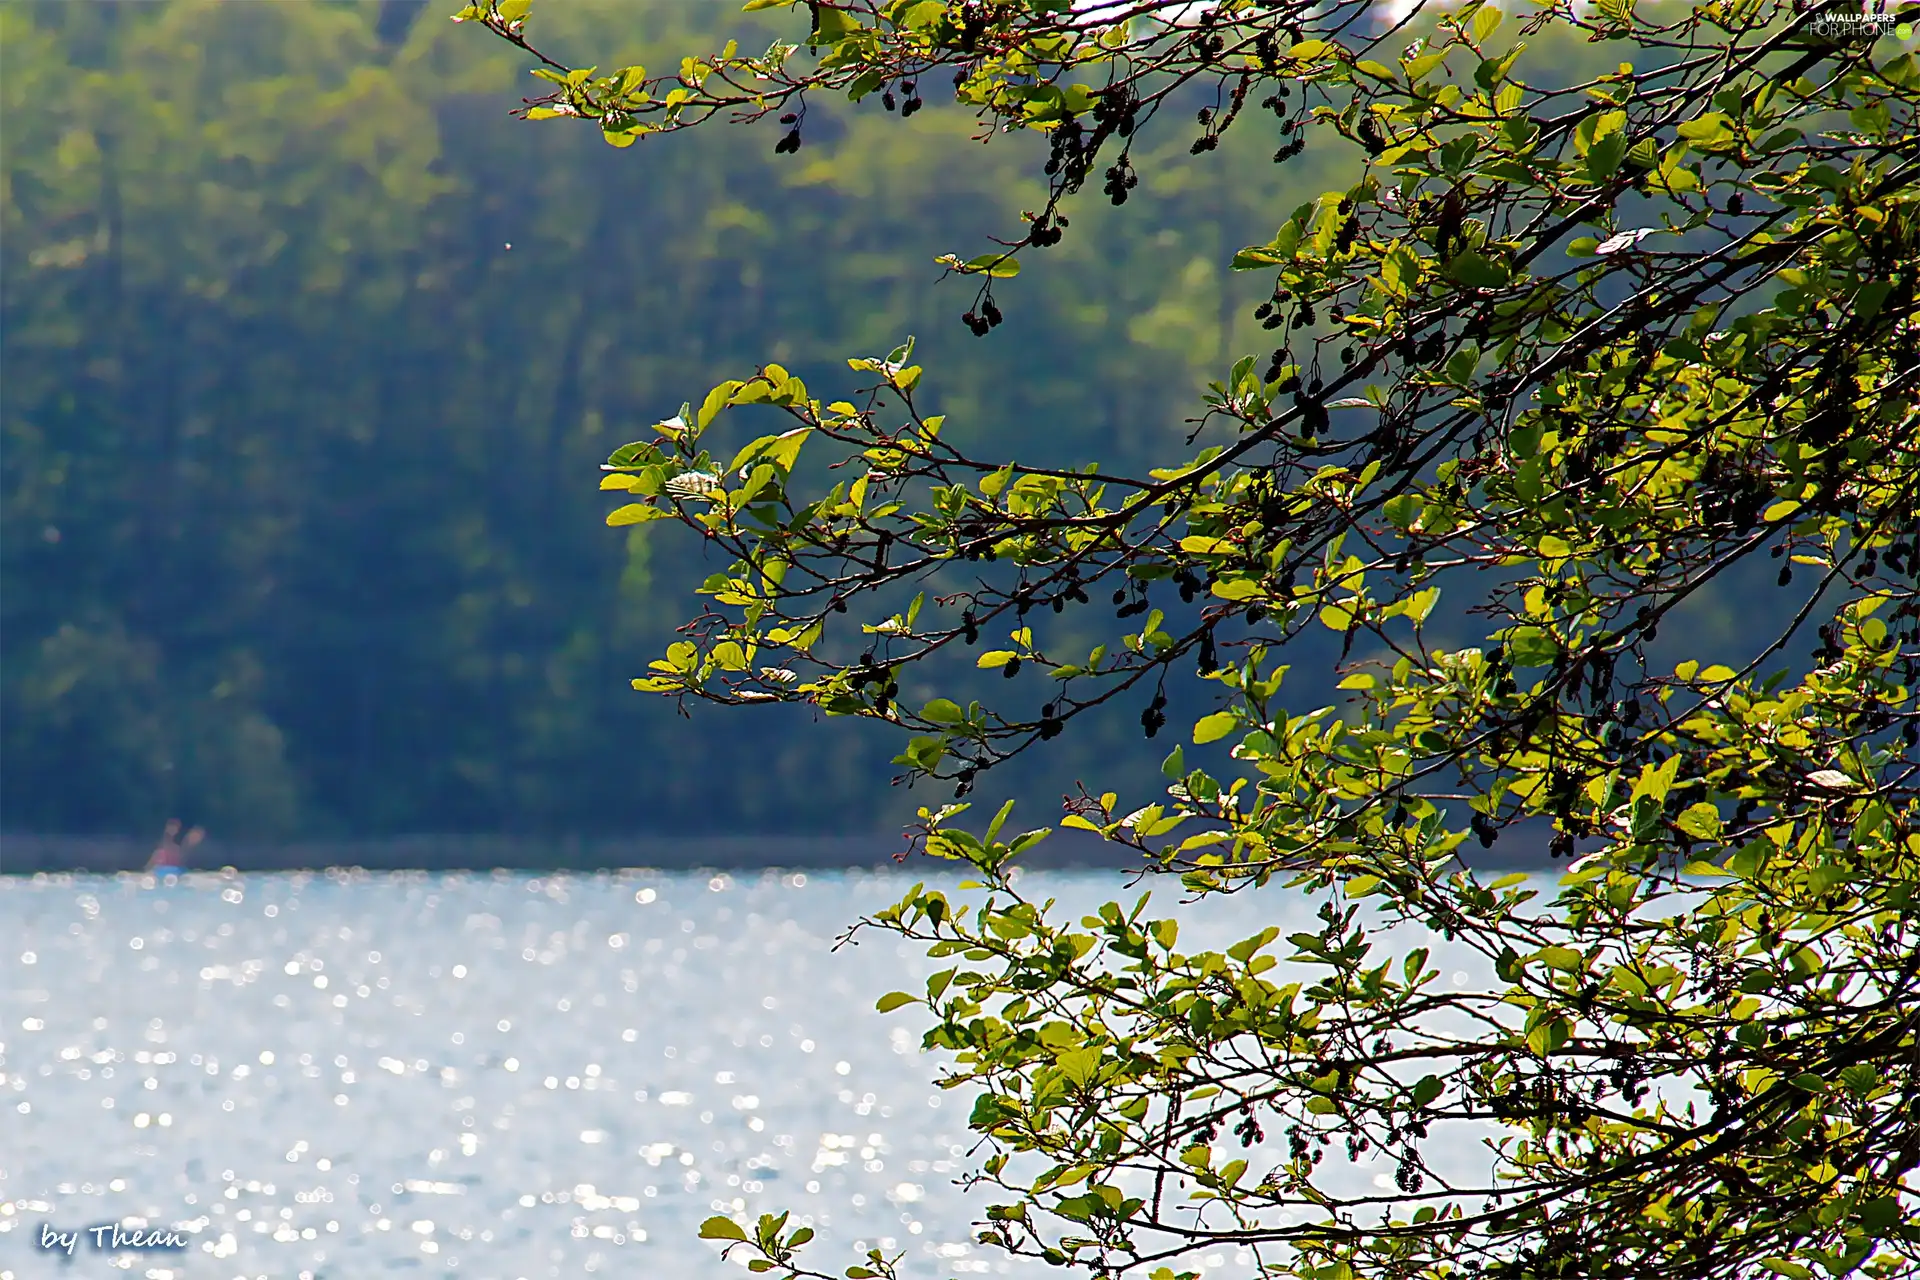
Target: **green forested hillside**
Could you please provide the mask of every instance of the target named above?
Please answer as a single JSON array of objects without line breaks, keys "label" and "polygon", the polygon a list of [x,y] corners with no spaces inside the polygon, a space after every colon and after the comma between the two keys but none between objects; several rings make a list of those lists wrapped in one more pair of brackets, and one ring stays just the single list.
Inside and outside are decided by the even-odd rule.
[{"label": "green forested hillside", "polygon": [[[1233,247],[1266,236],[1286,183],[1313,185],[1305,163],[1275,170],[1263,154],[1225,152],[1163,170],[1123,210],[1087,209],[1040,286],[1007,301],[1008,323],[983,342],[958,323],[972,291],[938,279],[937,253],[975,250],[1034,194],[1035,157],[1016,140],[972,141],[970,120],[930,108],[909,122],[817,103],[799,155],[774,156],[775,131],[738,130],[695,151],[672,139],[619,153],[585,130],[519,123],[507,111],[533,86],[507,50],[465,38],[435,9],[373,3],[176,3],[0,5],[4,204],[0,267],[4,513],[0,518],[0,821],[10,830],[143,832],[176,813],[228,835],[671,829],[874,829],[909,811],[887,784],[894,745],[838,724],[688,720],[625,685],[686,610],[685,582],[706,572],[699,547],[669,535],[608,531],[593,476],[607,451],[715,380],[776,358],[829,385],[845,360],[917,333],[956,431],[1026,457],[1132,453],[1176,430],[1221,359],[1260,345],[1250,283],[1226,279]],[[727,6],[648,0],[541,14],[546,39],[584,52],[613,30],[656,60],[708,42],[697,22],[750,26]],[[1072,781],[1070,760],[1037,793]]]}]

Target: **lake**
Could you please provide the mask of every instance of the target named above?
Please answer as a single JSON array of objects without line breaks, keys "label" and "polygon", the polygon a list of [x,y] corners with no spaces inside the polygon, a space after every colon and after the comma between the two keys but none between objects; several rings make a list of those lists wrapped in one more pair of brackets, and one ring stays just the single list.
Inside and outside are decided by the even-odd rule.
[{"label": "lake", "polygon": [[[934,1088],[940,1060],[921,1052],[914,1009],[880,1016],[873,1002],[889,989],[919,990],[937,962],[880,933],[834,951],[846,924],[897,899],[913,878],[893,873],[632,873],[574,875],[369,873],[194,875],[162,888],[140,876],[0,878],[0,1280],[124,1273],[159,1280],[212,1277],[541,1277],[722,1274],[714,1248],[694,1235],[711,1213],[787,1209],[820,1235],[806,1254],[835,1274],[865,1248],[905,1249],[908,1276],[1036,1273],[970,1241],[984,1202],[952,1185],[968,1162],[970,1094]],[[1267,925],[1310,927],[1312,901],[1273,888],[1182,908],[1182,951],[1224,946]],[[188,1251],[109,1255],[80,1235],[72,1257],[36,1248],[44,1228],[71,1232],[110,1221],[179,1231]],[[1128,894],[1119,874],[1035,872],[1021,889],[1077,907]],[[1250,1258],[1224,1250],[1202,1259],[1208,1272],[1242,1273]]]}]

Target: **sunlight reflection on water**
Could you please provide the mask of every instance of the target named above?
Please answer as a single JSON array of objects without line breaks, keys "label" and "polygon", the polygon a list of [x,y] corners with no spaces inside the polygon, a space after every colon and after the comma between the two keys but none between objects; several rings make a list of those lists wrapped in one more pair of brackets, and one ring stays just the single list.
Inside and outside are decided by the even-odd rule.
[{"label": "sunlight reflection on water", "polygon": [[[694,1233],[710,1213],[788,1208],[822,1237],[808,1252],[837,1271],[857,1249],[906,1249],[906,1275],[1020,1274],[1034,1269],[973,1244],[969,1225],[985,1203],[951,1185],[967,1161],[969,1096],[933,1088],[939,1060],[921,1053],[911,1011],[887,1018],[872,1011],[883,991],[921,988],[937,962],[880,934],[830,954],[847,922],[894,901],[911,881],[900,874],[722,875],[631,872],[590,875],[201,875],[158,889],[138,877],[0,878],[0,1279],[62,1275],[61,1258],[32,1248],[42,1223],[66,1230],[114,1220],[184,1228],[190,1252],[126,1258],[130,1273],[161,1280],[190,1276],[360,1277],[382,1272],[513,1277],[712,1273],[715,1252]],[[1304,901],[1272,891],[1182,909],[1182,950],[1225,945],[1269,923],[1308,927]],[[1123,891],[1116,875],[1035,874],[1022,888],[1084,908]],[[1205,1258],[1209,1270],[1247,1263],[1229,1251]]]}]

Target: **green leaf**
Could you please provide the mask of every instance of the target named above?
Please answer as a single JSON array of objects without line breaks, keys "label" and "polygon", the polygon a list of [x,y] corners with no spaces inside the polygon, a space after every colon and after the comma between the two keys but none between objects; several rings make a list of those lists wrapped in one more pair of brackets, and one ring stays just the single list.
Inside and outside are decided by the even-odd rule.
[{"label": "green leaf", "polygon": [[605,522],[608,526],[617,527],[640,524],[667,517],[668,512],[648,504],[635,503],[622,506],[607,514]]},{"label": "green leaf", "polygon": [[648,441],[635,441],[621,446],[610,455],[606,465],[613,468],[636,467],[659,461],[660,453],[658,446]]},{"label": "green leaf", "polygon": [[1885,1232],[1899,1222],[1903,1212],[1898,1198],[1893,1196],[1883,1196],[1868,1201],[1861,1205],[1857,1213],[1857,1219],[1866,1230],[1875,1233]]},{"label": "green leaf", "polygon": [[1550,968],[1566,972],[1578,972],[1584,968],[1584,962],[1580,953],[1570,948],[1558,946],[1549,946],[1537,952],[1535,957]]},{"label": "green leaf", "polygon": [[699,1238],[713,1240],[745,1241],[747,1237],[743,1228],[727,1217],[716,1215],[707,1219],[701,1224],[698,1234]]},{"label": "green leaf", "polygon": [[956,703],[946,698],[935,698],[926,704],[921,713],[923,718],[938,723],[951,724],[962,723],[966,720],[965,711]]},{"label": "green leaf", "polygon": [[1564,1045],[1570,1039],[1571,1029],[1566,1020],[1556,1015],[1546,1019],[1529,1031],[1526,1037],[1527,1046],[1535,1053],[1544,1056]]},{"label": "green leaf", "polygon": [[1721,835],[1722,824],[1719,812],[1715,804],[1700,802],[1692,805],[1682,812],[1676,821],[1678,826],[1689,835],[1704,841],[1717,839]]},{"label": "green leaf", "polygon": [[1004,251],[979,255],[965,262],[961,262],[950,254],[936,260],[943,265],[965,274],[983,274],[993,278],[1013,278],[1019,274],[1021,267],[1020,260]]},{"label": "green leaf", "polygon": [[1418,276],[1417,260],[1404,246],[1396,244],[1381,260],[1380,273],[1377,282],[1381,291],[1395,298],[1406,298]]},{"label": "green leaf", "polygon": [[1649,798],[1657,805],[1664,802],[1676,779],[1681,757],[1676,754],[1657,766],[1651,762],[1643,765],[1639,776],[1634,785],[1630,798],[1637,801],[1643,797]]},{"label": "green leaf", "polygon": [[990,842],[995,840],[1016,806],[1016,800],[1009,799],[1005,801],[990,822],[986,834],[986,839]]},{"label": "green leaf", "polygon": [[1681,123],[1677,129],[1677,135],[1691,143],[1705,147],[1710,147],[1730,139],[1733,135],[1728,116],[1722,112],[1709,112],[1694,120]]},{"label": "green leaf", "polygon": [[1527,626],[1513,629],[1506,637],[1506,644],[1509,655],[1515,665],[1521,667],[1534,667],[1548,665],[1560,651],[1560,647],[1549,633],[1538,627]]},{"label": "green leaf", "polygon": [[763,378],[756,378],[739,385],[729,398],[729,405],[739,406],[768,403],[773,399],[774,386]]},{"label": "green leaf", "polygon": [[1448,359],[1446,370],[1448,379],[1454,383],[1464,385],[1470,382],[1476,371],[1482,354],[1478,344],[1466,343]]},{"label": "green leaf", "polygon": [[1102,1058],[1102,1052],[1096,1047],[1087,1047],[1062,1054],[1056,1062],[1062,1074],[1075,1085],[1086,1085],[1098,1071]]},{"label": "green leaf", "polygon": [[1448,270],[1455,280],[1469,286],[1479,288],[1499,288],[1508,284],[1509,276],[1505,266],[1475,251],[1468,250],[1457,254],[1448,264]]},{"label": "green leaf", "polygon": [[1238,716],[1232,711],[1220,711],[1202,718],[1195,725],[1193,731],[1193,742],[1197,745],[1204,745],[1221,739],[1232,733],[1239,724]]},{"label": "green leaf", "polygon": [[1502,20],[1502,12],[1493,4],[1485,4],[1475,12],[1472,22],[1472,35],[1476,44],[1484,44],[1498,28]]},{"label": "green leaf", "polygon": [[1417,494],[1398,494],[1382,503],[1382,513],[1388,521],[1401,530],[1409,530],[1420,515],[1424,508],[1424,503]]},{"label": "green leaf", "polygon": [[817,25],[809,37],[808,44],[833,44],[862,29],[859,23],[841,10],[820,4],[814,11]]},{"label": "green leaf", "polygon": [[1617,172],[1628,151],[1628,140],[1623,133],[1614,132],[1595,139],[1584,158],[1588,174],[1596,183],[1603,183]]},{"label": "green leaf", "polygon": [[909,1004],[916,1003],[916,998],[906,993],[895,991],[882,996],[876,1003],[876,1010],[881,1013],[887,1013]]},{"label": "green leaf", "polygon": [[1401,615],[1417,626],[1422,625],[1430,615],[1441,594],[1441,589],[1435,585],[1413,593],[1405,600]]},{"label": "green leaf", "polygon": [[900,756],[894,758],[893,762],[918,768],[929,772],[937,768],[946,753],[945,744],[941,737],[933,735],[918,735],[911,738]]}]

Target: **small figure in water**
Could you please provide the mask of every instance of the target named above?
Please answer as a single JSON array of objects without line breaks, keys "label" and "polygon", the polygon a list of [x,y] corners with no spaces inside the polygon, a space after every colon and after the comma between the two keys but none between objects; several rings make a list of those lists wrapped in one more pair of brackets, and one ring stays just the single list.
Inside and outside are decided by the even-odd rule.
[{"label": "small figure in water", "polygon": [[186,863],[186,853],[202,841],[205,831],[197,826],[187,831],[183,838],[181,834],[183,824],[178,818],[169,820],[159,844],[152,853],[147,869],[156,874],[174,876],[184,870]]}]

